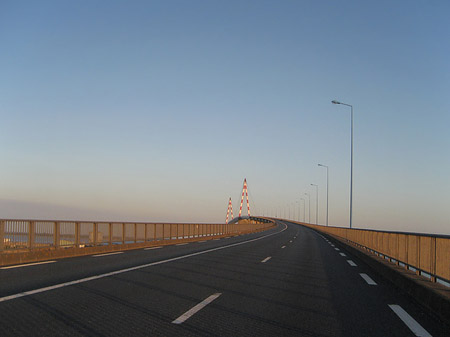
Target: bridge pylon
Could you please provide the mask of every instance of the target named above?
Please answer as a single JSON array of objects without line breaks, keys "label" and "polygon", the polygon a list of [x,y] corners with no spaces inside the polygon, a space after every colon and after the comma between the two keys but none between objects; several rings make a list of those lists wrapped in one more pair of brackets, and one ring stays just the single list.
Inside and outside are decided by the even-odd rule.
[{"label": "bridge pylon", "polygon": [[242,194],[241,198],[239,214],[239,217],[241,217],[242,211],[243,202],[244,198],[244,192],[246,196],[247,208],[248,216],[250,216],[250,212],[249,201],[248,195],[247,182],[245,178],[244,180]]},{"label": "bridge pylon", "polygon": [[226,220],[226,224],[228,224],[229,218],[230,214],[231,215],[231,219],[233,219],[233,213],[232,204],[232,200],[230,196],[227,210]]}]

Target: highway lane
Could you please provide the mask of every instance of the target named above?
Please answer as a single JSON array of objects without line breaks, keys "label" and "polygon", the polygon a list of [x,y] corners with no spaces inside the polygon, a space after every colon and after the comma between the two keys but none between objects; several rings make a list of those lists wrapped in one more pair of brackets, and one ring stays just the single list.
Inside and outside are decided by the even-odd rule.
[{"label": "highway lane", "polygon": [[6,269],[0,268],[0,298],[10,295],[22,292],[71,281],[128,268],[168,259],[180,257],[189,254],[199,252],[245,241],[279,232],[279,229],[271,229],[271,230],[263,232],[225,238],[220,240],[207,238],[207,237],[200,241],[181,246],[175,245],[160,246],[149,249],[142,249],[125,251],[121,254],[112,255],[104,254],[104,257],[96,257],[94,255],[70,258],[57,260],[57,263],[41,264],[33,264],[29,266],[13,268],[9,265]]},{"label": "highway lane", "polygon": [[[421,328],[432,336],[448,336],[449,328],[427,314],[410,299],[404,296],[357,259],[330,243],[312,230],[295,225],[280,224],[277,228],[266,232],[219,240],[176,246],[167,246],[157,249],[128,251],[121,254],[94,257],[90,256],[60,260],[54,263],[0,270],[0,298],[23,292],[109,273],[113,275],[0,302],[0,336],[117,336],[122,335],[198,336],[412,336],[416,335],[389,305],[397,305],[408,313]],[[360,275],[364,274],[377,285],[370,284]],[[125,268],[137,268],[123,273]],[[215,298],[204,304],[211,296]],[[163,261],[168,262],[145,266]],[[356,265],[349,265],[348,259]]]}]

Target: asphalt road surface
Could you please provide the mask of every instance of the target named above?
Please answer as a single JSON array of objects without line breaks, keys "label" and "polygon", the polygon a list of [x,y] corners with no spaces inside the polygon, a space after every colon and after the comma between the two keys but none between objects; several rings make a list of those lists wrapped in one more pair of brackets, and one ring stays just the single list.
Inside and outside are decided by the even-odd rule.
[{"label": "asphalt road surface", "polygon": [[345,336],[450,336],[450,329],[373,271],[366,265],[311,229],[292,224],[279,222],[277,227],[265,232],[217,240],[136,250],[119,253],[63,259],[34,265],[0,269],[0,336]]}]

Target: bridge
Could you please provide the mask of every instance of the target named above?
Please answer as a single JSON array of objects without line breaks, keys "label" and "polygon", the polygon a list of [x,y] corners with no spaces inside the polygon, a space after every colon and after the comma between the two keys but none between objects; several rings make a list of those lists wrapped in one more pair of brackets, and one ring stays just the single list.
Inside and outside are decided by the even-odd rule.
[{"label": "bridge", "polygon": [[[184,336],[189,335],[211,336],[262,335],[323,336],[448,336],[448,326],[444,321],[446,313],[445,300],[437,291],[448,294],[449,288],[432,280],[438,276],[426,268],[431,265],[439,274],[442,261],[433,258],[424,251],[426,246],[440,254],[442,247],[450,239],[419,236],[419,246],[408,246],[423,253],[418,257],[426,271],[404,264],[400,259],[379,252],[375,255],[367,246],[354,244],[354,237],[369,237],[357,232],[350,239],[345,239],[339,228],[318,229],[311,225],[278,219],[257,217],[245,219],[244,224],[234,223],[215,232],[212,225],[198,225],[159,224],[168,235],[146,229],[154,236],[142,242],[98,243],[81,247],[52,246],[16,250],[3,244],[0,290],[1,335],[41,336],[75,335],[86,336],[142,335]],[[403,247],[402,238],[406,236],[411,244],[415,239],[406,234],[374,232],[378,237],[391,236],[387,249],[396,249],[393,243],[397,239],[397,247]],[[5,256],[22,256],[23,264],[5,264]],[[417,302],[423,292],[433,299],[428,305]],[[3,220],[3,234],[8,232],[12,220]],[[61,259],[57,251],[62,251],[74,257]],[[44,224],[30,221],[27,226],[38,228]],[[34,253],[35,262],[24,262]],[[34,242],[43,242],[35,233]],[[133,232],[140,234],[139,223]],[[407,287],[399,292],[399,283]],[[424,283],[435,288],[426,290]],[[413,255],[408,249],[408,256],[414,261]],[[97,229],[108,226],[98,223]],[[433,309],[433,302],[442,307]],[[398,273],[397,279],[388,273]]]},{"label": "bridge", "polygon": [[248,213],[219,224],[131,223],[39,220],[0,220],[0,336],[269,336],[449,336],[450,310],[450,237],[409,233],[402,233],[320,226],[286,219],[252,216],[247,202]]}]

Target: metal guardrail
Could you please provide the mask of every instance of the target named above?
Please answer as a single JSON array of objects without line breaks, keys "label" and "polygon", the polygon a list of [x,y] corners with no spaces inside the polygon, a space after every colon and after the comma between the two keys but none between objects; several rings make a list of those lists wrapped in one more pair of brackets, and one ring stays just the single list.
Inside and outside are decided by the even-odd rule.
[{"label": "metal guardrail", "polygon": [[438,278],[448,284],[450,283],[450,236],[442,236],[426,234],[393,232],[358,229],[352,229],[336,227],[330,227],[301,223],[303,225],[317,230],[346,240],[377,255],[389,260],[408,269],[412,269],[419,275],[423,275],[429,277],[432,282],[436,282]]},{"label": "metal guardrail", "polygon": [[263,221],[253,220],[254,223],[232,224],[194,224],[160,223],[112,222],[58,221],[42,220],[0,220],[0,254],[19,252],[48,248],[60,249],[65,248],[81,248],[106,245],[120,245],[170,240],[182,240],[255,231],[271,227],[274,224]]}]

